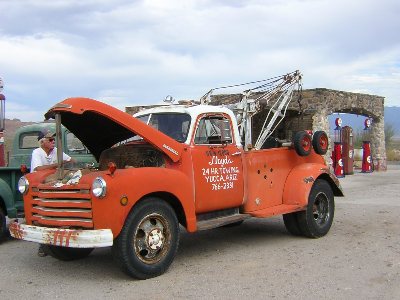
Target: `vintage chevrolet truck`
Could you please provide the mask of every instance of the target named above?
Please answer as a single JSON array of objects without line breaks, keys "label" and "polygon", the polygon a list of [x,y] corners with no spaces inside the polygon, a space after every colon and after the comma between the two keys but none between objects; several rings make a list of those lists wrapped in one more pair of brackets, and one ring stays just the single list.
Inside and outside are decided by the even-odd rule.
[{"label": "vintage chevrolet truck", "polygon": [[[10,227],[11,236],[19,239],[45,244],[49,254],[63,261],[86,257],[96,247],[112,247],[113,256],[122,269],[131,276],[140,279],[146,279],[160,275],[166,271],[172,262],[178,249],[180,225],[191,233],[230,224],[239,224],[248,217],[264,218],[282,214],[285,226],[291,234],[317,238],[323,236],[330,230],[334,215],[334,196],[343,196],[339,182],[326,164],[322,156],[328,147],[326,133],[314,132],[313,138],[306,132],[299,132],[291,142],[278,141],[278,146],[263,148],[262,142],[251,143],[251,135],[245,125],[250,122],[253,101],[245,96],[235,112],[231,107],[210,105],[204,97],[201,104],[190,102],[158,106],[138,112],[134,117],[109,105],[88,98],[69,98],[53,106],[46,114],[46,118],[55,118],[58,128],[63,125],[82,141],[99,162],[98,168],[68,169],[61,163],[56,171],[49,170],[26,174],[20,179],[18,187],[24,198],[26,223],[12,223]],[[273,130],[267,128],[268,133],[260,132],[266,139]],[[279,95],[285,96],[281,87]],[[284,81],[293,82],[286,77]]]}]

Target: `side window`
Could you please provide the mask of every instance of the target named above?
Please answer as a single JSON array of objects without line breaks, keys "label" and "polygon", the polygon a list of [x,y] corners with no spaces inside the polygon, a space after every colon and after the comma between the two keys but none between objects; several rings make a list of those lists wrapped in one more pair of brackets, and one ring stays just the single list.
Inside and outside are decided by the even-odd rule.
[{"label": "side window", "polygon": [[88,152],[86,148],[82,143],[73,133],[69,132],[68,132],[66,136],[67,144],[67,148],[69,153],[86,153]]},{"label": "side window", "polygon": [[200,120],[198,127],[196,131],[195,138],[194,140],[195,144],[215,144],[232,143],[232,136],[230,124],[229,119],[223,116],[206,116]]},{"label": "side window", "polygon": [[20,135],[19,142],[19,148],[22,149],[33,149],[39,147],[38,140],[39,131],[32,131],[34,132],[29,132],[23,133]]}]

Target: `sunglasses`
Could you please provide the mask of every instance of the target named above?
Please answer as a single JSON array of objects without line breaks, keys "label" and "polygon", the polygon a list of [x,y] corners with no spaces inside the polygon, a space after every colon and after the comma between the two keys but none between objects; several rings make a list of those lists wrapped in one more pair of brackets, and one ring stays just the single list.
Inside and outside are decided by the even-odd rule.
[{"label": "sunglasses", "polygon": [[52,142],[56,140],[53,138],[50,138],[46,139],[50,142]]}]

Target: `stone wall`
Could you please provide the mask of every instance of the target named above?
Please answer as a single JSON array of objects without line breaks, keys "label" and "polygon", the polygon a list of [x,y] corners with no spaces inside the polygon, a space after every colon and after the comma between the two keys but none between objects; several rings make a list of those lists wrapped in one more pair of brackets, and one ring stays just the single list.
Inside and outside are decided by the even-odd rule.
[{"label": "stone wall", "polygon": [[314,110],[313,119],[313,130],[325,130],[329,132],[329,127],[328,116],[333,113],[349,113],[366,116],[372,119],[371,134],[371,149],[374,166],[376,171],[382,171],[386,170],[386,151],[385,144],[384,121],[384,97],[373,95],[346,92],[326,89],[312,89],[303,91],[303,102],[306,109]]}]

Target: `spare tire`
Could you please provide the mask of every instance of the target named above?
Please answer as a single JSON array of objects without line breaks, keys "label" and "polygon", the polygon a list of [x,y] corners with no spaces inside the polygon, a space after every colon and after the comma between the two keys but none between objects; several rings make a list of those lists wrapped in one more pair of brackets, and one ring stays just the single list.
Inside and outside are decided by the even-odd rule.
[{"label": "spare tire", "polygon": [[316,131],[313,136],[312,143],[314,150],[317,154],[323,155],[326,154],[326,153],[328,149],[328,137],[325,131]]},{"label": "spare tire", "polygon": [[293,143],[296,153],[300,156],[308,156],[311,152],[312,145],[311,136],[305,131],[300,131],[295,134],[293,139]]}]

